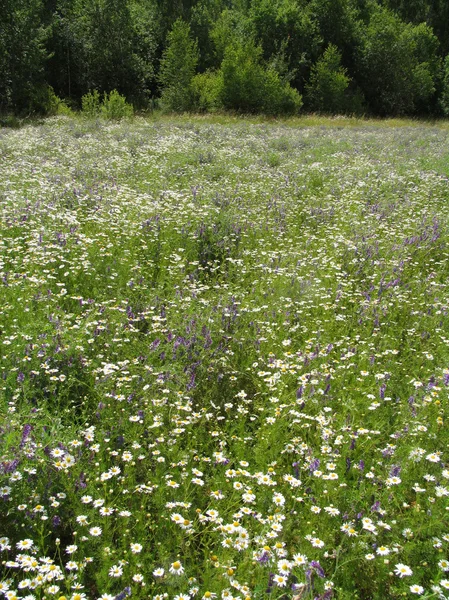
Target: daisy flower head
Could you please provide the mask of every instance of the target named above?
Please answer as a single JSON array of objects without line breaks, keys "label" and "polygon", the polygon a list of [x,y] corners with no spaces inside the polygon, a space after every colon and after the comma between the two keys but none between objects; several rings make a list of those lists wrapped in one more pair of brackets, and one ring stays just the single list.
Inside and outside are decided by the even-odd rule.
[{"label": "daisy flower head", "polygon": [[91,527],[89,530],[90,535],[94,537],[97,537],[101,535],[102,531],[103,530],[99,527],[95,526],[96,527]]},{"label": "daisy flower head", "polygon": [[285,587],[287,583],[287,577],[284,576],[279,574],[275,574],[273,578],[273,582],[279,587]]},{"label": "daisy flower head", "polygon": [[46,589],[46,593],[53,595],[57,593],[59,590],[60,589],[59,586],[55,585],[51,585]]},{"label": "daisy flower head", "polygon": [[27,550],[32,548],[34,544],[35,543],[31,540],[29,539],[25,539],[20,541],[16,544],[16,547],[20,550]]},{"label": "daisy flower head", "polygon": [[421,595],[424,593],[424,589],[422,586],[415,584],[410,586],[410,592],[414,594]]},{"label": "daisy flower head", "polygon": [[154,577],[161,577],[164,575],[165,571],[163,568],[159,567],[159,568],[154,569],[152,574],[153,574]]},{"label": "daisy flower head", "polygon": [[308,559],[305,555],[298,553],[293,556],[293,561],[295,566],[304,566],[308,563]]},{"label": "daisy flower head", "polygon": [[113,565],[110,569],[109,571],[109,575],[112,577],[116,578],[120,577],[123,573],[123,571],[122,567],[117,565]]},{"label": "daisy flower head", "polygon": [[442,579],[439,583],[440,586],[447,590],[449,590],[449,580],[445,579]]},{"label": "daisy flower head", "polygon": [[273,502],[278,506],[283,506],[285,503],[285,498],[282,494],[278,493],[275,493],[273,496]]},{"label": "daisy flower head", "polygon": [[175,575],[181,575],[184,573],[184,569],[180,561],[176,561],[172,563],[169,570],[170,572],[171,573]]},{"label": "daisy flower head", "polygon": [[449,571],[449,562],[447,559],[443,559],[438,562],[438,566],[444,571]]},{"label": "daisy flower head", "polygon": [[395,565],[395,574],[401,578],[405,577],[406,576],[410,576],[414,573],[413,572],[409,566],[400,563]]},{"label": "daisy flower head", "polygon": [[279,573],[286,575],[288,575],[290,572],[293,566],[291,562],[285,559],[282,559],[277,562],[277,567],[279,571]]},{"label": "daisy flower head", "polygon": [[433,462],[436,463],[440,462],[440,453],[431,453],[427,455],[426,458],[429,462]]},{"label": "daisy flower head", "polygon": [[400,484],[402,480],[399,477],[395,476],[387,479],[386,482],[387,487],[391,487],[393,485],[398,485]]},{"label": "daisy flower head", "polygon": [[143,547],[141,544],[137,543],[131,543],[130,546],[130,548],[133,554],[135,554],[140,553]]},{"label": "daisy flower head", "polygon": [[8,583],[3,581],[4,582],[0,582],[0,593],[6,594],[5,593],[9,590],[9,585]]}]

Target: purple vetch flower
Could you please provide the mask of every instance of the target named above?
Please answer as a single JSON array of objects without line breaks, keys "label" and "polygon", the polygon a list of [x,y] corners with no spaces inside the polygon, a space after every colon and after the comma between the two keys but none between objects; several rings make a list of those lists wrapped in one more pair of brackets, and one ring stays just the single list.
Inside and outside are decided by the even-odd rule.
[{"label": "purple vetch flower", "polygon": [[401,471],[401,466],[399,465],[393,465],[390,471],[389,477],[398,477]]},{"label": "purple vetch flower", "polygon": [[312,457],[309,467],[310,472],[312,473],[316,470],[319,469],[320,463],[320,459],[313,459]]},{"label": "purple vetch flower", "polygon": [[270,594],[273,590],[274,582],[274,573],[270,572],[266,591],[265,592],[266,594]]},{"label": "purple vetch flower", "polygon": [[52,519],[52,525],[55,529],[57,527],[61,524],[61,520],[59,516],[57,515],[55,515]]},{"label": "purple vetch flower", "polygon": [[156,338],[153,342],[150,347],[151,350],[154,350],[160,345],[161,341],[159,338]]},{"label": "purple vetch flower", "polygon": [[131,587],[128,586],[121,592],[116,596],[114,600],[124,600],[126,597],[131,596]]},{"label": "purple vetch flower", "polygon": [[325,572],[324,570],[318,561],[312,561],[311,560],[310,565],[315,571],[320,578],[325,578]]},{"label": "purple vetch flower", "polygon": [[25,445],[32,430],[32,426],[30,424],[26,424],[23,429],[22,434],[22,438],[20,444],[20,448],[23,448]]},{"label": "purple vetch flower", "polygon": [[380,503],[381,502],[377,501],[370,507],[371,512],[379,512],[380,508]]},{"label": "purple vetch flower", "polygon": [[408,404],[410,408],[410,410],[413,416],[416,416],[417,412],[415,404],[415,400],[414,396],[410,396],[408,400]]},{"label": "purple vetch flower", "polygon": [[381,400],[382,398],[382,401],[385,397],[386,385],[384,384],[382,384],[379,389],[379,394]]},{"label": "purple vetch flower", "polygon": [[87,487],[87,484],[85,480],[85,475],[82,471],[79,476],[78,480],[75,485],[76,488],[79,489],[83,489]]},{"label": "purple vetch flower", "polygon": [[195,386],[195,374],[194,371],[191,375],[189,383],[187,385],[187,390],[190,390],[194,388]]},{"label": "purple vetch flower", "polygon": [[19,459],[15,459],[12,461],[0,463],[0,473],[7,474],[13,473],[17,468],[19,464]]}]

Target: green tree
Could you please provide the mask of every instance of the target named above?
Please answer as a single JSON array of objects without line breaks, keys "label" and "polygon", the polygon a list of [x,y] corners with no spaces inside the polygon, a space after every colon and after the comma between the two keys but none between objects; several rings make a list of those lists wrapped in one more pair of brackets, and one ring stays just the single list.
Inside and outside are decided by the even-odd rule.
[{"label": "green tree", "polygon": [[168,43],[161,60],[160,70],[158,79],[162,87],[161,101],[166,109],[177,112],[187,111],[191,109],[193,105],[192,80],[195,74],[199,56],[197,44],[190,36],[190,25],[181,19],[177,19],[168,35]]},{"label": "green tree", "polygon": [[323,55],[317,62],[312,69],[310,79],[306,87],[306,102],[309,109],[320,112],[328,112],[336,114],[342,114],[351,110],[347,92],[351,79],[348,77],[346,69],[341,66],[341,55],[337,47],[330,43]]},{"label": "green tree", "polygon": [[276,63],[282,55],[282,68],[288,72],[292,85],[298,89],[302,90],[305,82],[308,78],[311,66],[319,56],[322,45],[322,41],[317,23],[308,4],[292,0],[253,0],[249,14],[256,41],[261,44],[263,51],[263,59]]},{"label": "green tree", "polygon": [[74,96],[79,100],[81,96],[90,90],[97,89],[103,92],[116,89],[122,94],[136,102],[143,104],[148,97],[150,88],[154,79],[154,62],[157,43],[157,28],[155,10],[151,3],[138,0],[58,0],[55,16],[55,24],[52,40],[54,55],[50,62],[50,80],[58,93],[64,96]]},{"label": "green tree", "polygon": [[445,58],[444,62],[443,77],[443,81],[442,92],[440,100],[440,107],[442,112],[444,116],[449,117],[449,55]]},{"label": "green tree", "polygon": [[358,81],[371,108],[375,113],[383,116],[388,115],[412,113],[429,106],[433,101],[438,76],[439,62],[437,53],[438,41],[429,27],[424,24],[417,26],[406,24],[395,14],[383,7],[376,7],[372,14],[369,24],[364,33],[358,57]]},{"label": "green tree", "polygon": [[241,43],[248,39],[253,37],[254,33],[254,29],[251,22],[245,14],[236,10],[224,9],[214,23],[210,34],[214,47],[214,66],[219,67],[223,61],[226,50],[229,46]]},{"label": "green tree", "polygon": [[198,68],[201,73],[207,69],[218,67],[220,63],[216,58],[214,39],[212,33],[214,26],[218,21],[223,10],[223,4],[222,0],[201,0],[192,7],[190,23],[191,27],[191,33],[198,43],[199,53],[199,58]]},{"label": "green tree", "polygon": [[49,101],[49,90],[45,78],[45,63],[48,57],[45,45],[48,35],[48,28],[44,25],[42,17],[43,11],[43,5],[41,0],[4,0],[0,16],[0,110],[4,111],[27,112],[45,112]]}]

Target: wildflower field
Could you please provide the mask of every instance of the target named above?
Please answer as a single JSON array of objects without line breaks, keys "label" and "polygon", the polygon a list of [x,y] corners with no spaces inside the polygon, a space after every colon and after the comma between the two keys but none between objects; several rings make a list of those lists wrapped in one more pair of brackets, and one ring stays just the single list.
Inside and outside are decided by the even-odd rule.
[{"label": "wildflower field", "polygon": [[129,596],[138,599],[344,599],[449,598],[449,289],[449,129],[435,125],[388,127],[374,124],[310,126],[237,120],[221,123],[196,118],[115,123],[57,118],[18,130],[0,130],[0,291],[1,377],[0,438],[0,593],[6,599],[122,600]]}]

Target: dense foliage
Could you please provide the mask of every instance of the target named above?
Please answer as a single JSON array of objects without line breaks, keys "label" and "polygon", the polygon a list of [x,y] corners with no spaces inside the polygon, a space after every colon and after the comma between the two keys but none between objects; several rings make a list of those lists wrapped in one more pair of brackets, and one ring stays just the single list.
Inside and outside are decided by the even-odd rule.
[{"label": "dense foliage", "polygon": [[102,94],[116,90],[139,110],[159,104],[167,110],[176,111],[230,109],[244,112],[285,113],[297,112],[304,103],[304,110],[335,113],[369,113],[377,115],[446,115],[448,111],[449,83],[447,73],[447,56],[449,52],[449,4],[443,0],[258,0],[5,0],[0,16],[0,112],[14,112],[20,114],[51,113],[55,95],[73,108],[79,108],[82,96],[95,90]]}]

